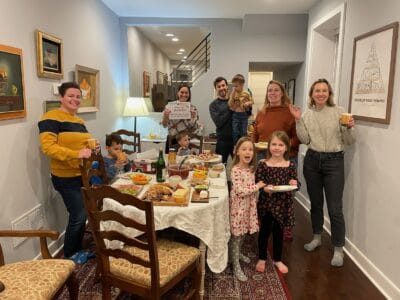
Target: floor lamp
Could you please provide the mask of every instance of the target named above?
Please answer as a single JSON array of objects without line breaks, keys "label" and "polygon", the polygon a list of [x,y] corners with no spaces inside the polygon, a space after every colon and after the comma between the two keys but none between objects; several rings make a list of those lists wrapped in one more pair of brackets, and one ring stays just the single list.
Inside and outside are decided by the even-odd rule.
[{"label": "floor lamp", "polygon": [[138,97],[128,97],[126,101],[125,107],[123,112],[123,116],[133,116],[134,118],[134,132],[136,132],[136,117],[149,115],[149,114],[144,98]]}]

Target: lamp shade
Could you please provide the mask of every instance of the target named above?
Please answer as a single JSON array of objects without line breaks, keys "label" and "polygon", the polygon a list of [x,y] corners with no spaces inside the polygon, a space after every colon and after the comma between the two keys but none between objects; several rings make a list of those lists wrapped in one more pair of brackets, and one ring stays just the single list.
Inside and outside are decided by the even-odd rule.
[{"label": "lamp shade", "polygon": [[136,117],[141,116],[145,116],[149,115],[149,114],[144,98],[136,97],[128,97],[125,106],[123,113],[123,116],[134,116]]}]

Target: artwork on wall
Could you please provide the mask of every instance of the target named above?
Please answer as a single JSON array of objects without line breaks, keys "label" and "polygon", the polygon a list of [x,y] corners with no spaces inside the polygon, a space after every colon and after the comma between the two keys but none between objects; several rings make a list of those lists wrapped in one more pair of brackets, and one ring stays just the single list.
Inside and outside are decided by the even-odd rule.
[{"label": "artwork on wall", "polygon": [[54,79],[63,79],[63,53],[62,46],[63,48],[62,40],[56,37],[37,30],[36,33],[36,41],[37,63],[37,73],[39,77],[49,78]]},{"label": "artwork on wall", "polygon": [[151,84],[150,79],[151,74],[148,72],[144,71],[143,74],[143,97],[150,97],[150,88]]},{"label": "artwork on wall", "polygon": [[162,72],[158,71],[156,73],[156,84],[160,84],[160,85],[164,84],[164,77],[166,74]]},{"label": "artwork on wall", "polygon": [[26,107],[24,85],[23,65],[22,56],[22,49],[12,47],[3,45],[0,45],[0,120],[18,118],[22,118],[26,116]]},{"label": "artwork on wall", "polygon": [[295,86],[296,81],[295,79],[291,79],[286,83],[287,91],[288,95],[294,105],[295,102]]},{"label": "artwork on wall", "polygon": [[164,74],[163,77],[163,85],[168,86],[168,80],[169,82],[168,78],[168,74]]},{"label": "artwork on wall", "polygon": [[76,64],[75,69],[75,81],[80,85],[81,93],[82,91],[81,104],[78,113],[95,112],[99,110],[99,91],[100,87],[99,70],[94,69]]},{"label": "artwork on wall", "polygon": [[386,124],[390,124],[390,118],[392,102],[394,78],[394,72],[397,48],[398,30],[398,22],[396,22],[359,36],[354,39],[352,74],[351,82],[349,111],[353,114],[354,118],[362,120]]},{"label": "artwork on wall", "polygon": [[44,110],[45,114],[46,112],[60,108],[61,104],[62,103],[58,100],[47,100],[45,101],[44,102]]}]

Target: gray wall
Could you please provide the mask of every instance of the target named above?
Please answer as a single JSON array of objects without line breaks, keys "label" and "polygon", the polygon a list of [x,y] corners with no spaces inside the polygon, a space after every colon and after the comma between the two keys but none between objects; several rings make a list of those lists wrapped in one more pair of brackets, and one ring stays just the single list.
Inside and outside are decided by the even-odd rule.
[{"label": "gray wall", "polygon": [[[113,129],[119,121],[121,109],[127,94],[124,89],[121,70],[120,26],[118,18],[101,1],[91,0],[82,1],[36,0],[1,1],[0,18],[3,24],[0,30],[1,44],[23,49],[23,56],[27,117],[23,119],[0,121],[0,134],[3,141],[0,151],[2,162],[0,166],[0,189],[1,193],[0,204],[0,229],[11,228],[11,221],[23,214],[38,204],[42,204],[45,211],[46,227],[60,231],[64,231],[67,218],[67,214],[61,199],[51,188],[48,159],[41,153],[39,147],[37,123],[43,113],[43,100],[57,99],[52,92],[54,83],[73,79],[75,63],[100,70],[100,112],[81,115],[85,120],[89,131],[104,143],[104,133]],[[52,34],[63,40],[64,46],[64,79],[60,81],[56,80],[38,78],[36,74],[36,45],[34,33],[36,29]],[[11,240],[2,240],[7,261],[35,257],[39,252],[39,244],[35,241],[29,240],[16,249],[12,248]]]},{"label": "gray wall", "polygon": [[[356,132],[357,140],[354,146],[348,148],[346,152],[346,182],[344,194],[344,209],[347,226],[346,236],[347,240],[346,248],[349,253],[367,273],[374,282],[384,291],[388,298],[400,299],[400,271],[397,257],[400,250],[400,232],[399,219],[400,204],[399,200],[400,188],[398,181],[398,150],[400,146],[400,133],[399,90],[400,82],[398,74],[400,67],[399,53],[400,47],[398,47],[391,116],[391,125],[385,125],[360,121],[356,122]],[[348,108],[350,89],[352,57],[354,38],[370,31],[399,20],[400,16],[400,2],[396,0],[375,1],[371,0],[352,0],[347,2],[343,56],[340,84],[340,92],[336,100],[341,106]],[[343,2],[342,1],[326,0],[318,4],[310,11],[309,20],[309,27]]]},{"label": "gray wall", "polygon": [[[196,84],[192,90],[192,102],[197,106],[200,116],[200,121],[204,124],[206,133],[215,132],[215,127],[209,115],[208,107],[213,98],[214,92],[213,81],[216,77],[221,75],[230,80],[235,74],[240,73],[247,77],[250,61],[264,62],[301,62],[305,60],[307,27],[307,15],[246,15],[243,22],[239,19],[179,19],[157,18],[121,18],[121,23],[129,25],[142,24],[158,24],[211,26],[211,68]],[[304,75],[303,69],[297,79],[301,82]],[[299,93],[303,95],[301,83],[299,84]]]}]

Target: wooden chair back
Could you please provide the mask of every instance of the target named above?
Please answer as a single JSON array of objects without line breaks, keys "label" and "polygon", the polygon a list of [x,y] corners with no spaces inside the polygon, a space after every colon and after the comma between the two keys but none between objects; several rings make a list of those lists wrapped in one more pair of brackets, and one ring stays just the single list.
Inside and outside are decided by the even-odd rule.
[{"label": "wooden chair back", "polygon": [[[103,299],[110,299],[110,286],[115,286],[130,293],[138,295],[147,299],[160,299],[161,295],[173,287],[179,281],[190,273],[186,269],[184,274],[177,274],[167,286],[160,287],[160,276],[154,218],[153,203],[150,201],[143,201],[131,195],[122,193],[115,189],[109,186],[96,186],[89,188],[83,188],[82,192],[89,222],[92,228],[94,238],[96,245],[96,251],[99,259],[103,293]],[[127,279],[114,274],[110,270],[110,258],[115,259],[124,259],[132,264],[132,268],[138,265],[150,269],[151,279],[151,286],[146,286],[142,283]],[[143,212],[143,217],[140,221],[132,218],[129,218],[114,210],[103,210],[103,203],[105,198],[110,198],[124,206],[129,205]],[[142,233],[139,238],[131,236],[129,237],[113,229],[107,230],[107,226],[101,226],[100,224],[106,221],[112,221],[117,222],[128,228],[134,229]],[[124,249],[115,249],[107,248],[104,239],[111,241],[118,241],[124,244]],[[137,247],[139,251],[124,251],[125,247]],[[200,275],[200,268],[191,267],[190,272],[196,271],[196,274]],[[138,254],[141,250],[146,251]],[[200,283],[196,283],[198,288]]]},{"label": "wooden chair back", "polygon": [[[196,149],[199,155],[203,150],[204,136],[199,135],[194,133],[189,133],[189,136],[191,140],[189,147],[191,149]],[[179,149],[179,145],[177,143],[176,136],[168,136],[168,142],[169,148],[176,148],[178,151],[177,146]],[[194,139],[200,141],[195,143],[191,141]]]},{"label": "wooden chair back", "polygon": [[[91,157],[82,159],[82,164],[80,165],[80,169],[82,177],[83,186],[85,187],[89,187],[93,184],[91,184],[91,180],[94,176],[98,176],[101,180],[101,184],[108,184],[108,180],[105,168],[104,160],[102,156],[101,152],[96,153],[92,151]],[[97,169],[93,169],[92,165],[94,161],[98,161],[98,167]]]},{"label": "wooden chair back", "polygon": [[141,150],[140,133],[132,132],[134,131],[130,131],[123,129],[121,129],[111,133],[112,134],[116,134],[121,136],[122,142],[122,147],[124,152],[129,155],[134,153],[141,152]]}]

